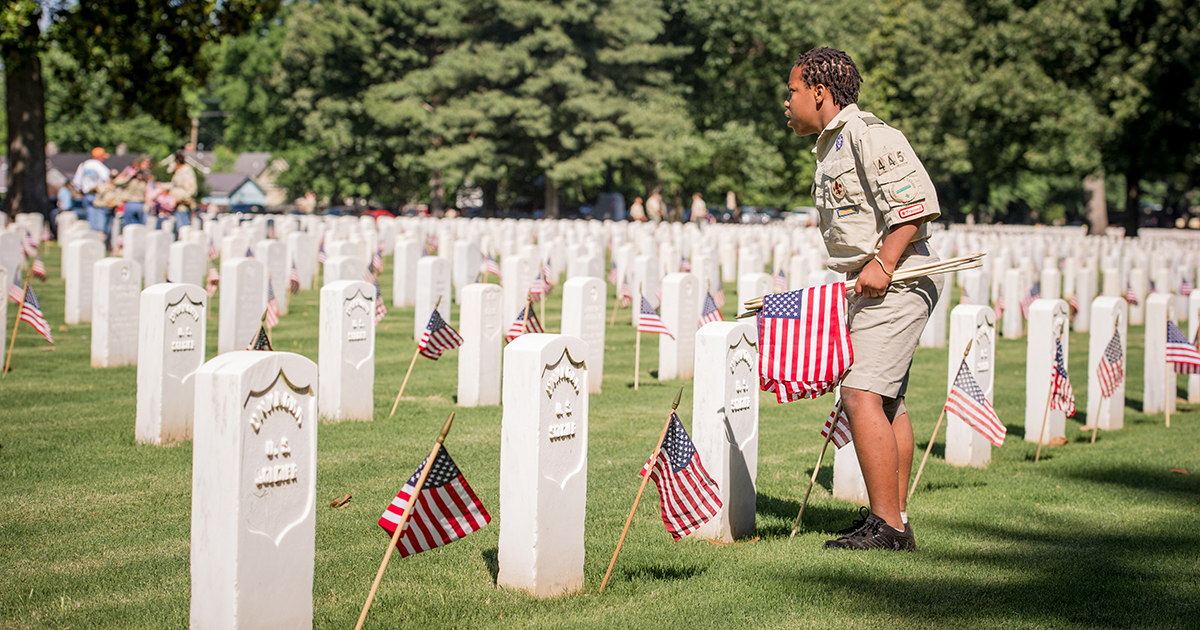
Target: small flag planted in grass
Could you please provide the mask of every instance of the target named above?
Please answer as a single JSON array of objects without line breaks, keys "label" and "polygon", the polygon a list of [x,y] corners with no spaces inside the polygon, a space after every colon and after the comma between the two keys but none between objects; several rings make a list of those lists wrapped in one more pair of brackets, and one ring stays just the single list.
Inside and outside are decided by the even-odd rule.
[{"label": "small flag planted in grass", "polygon": [[441,316],[438,310],[434,310],[431,315],[428,324],[418,344],[418,349],[421,355],[434,360],[438,360],[444,351],[462,346],[463,339]]},{"label": "small flag planted in grass", "polygon": [[667,530],[676,540],[691,533],[717,514],[722,506],[716,482],[711,478],[703,466],[692,441],[676,414],[672,411],[669,426],[656,456],[647,461],[640,472],[642,476],[649,474],[658,488],[661,501],[661,515]]},{"label": "small flag planted in grass", "polygon": [[1174,322],[1167,321],[1166,361],[1175,364],[1174,369],[1176,373],[1182,373],[1193,374],[1200,373],[1200,353],[1194,345],[1188,341],[1182,332]]},{"label": "small flag planted in grass", "polygon": [[280,308],[275,293],[273,289],[273,285],[270,278],[268,278],[267,302],[266,315],[264,321],[267,328],[272,328],[279,323],[280,313]]},{"label": "small flag planted in grass", "polygon": [[28,323],[49,342],[53,345],[54,341],[51,335],[51,329],[41,310],[33,288],[32,286],[27,286],[25,292],[19,320]]},{"label": "small flag planted in grass", "polygon": [[1034,301],[1040,298],[1040,282],[1036,282],[1020,299],[1020,305],[1022,316],[1026,319],[1028,319],[1030,307]]},{"label": "small flag planted in grass", "polygon": [[711,293],[706,293],[700,324],[701,327],[710,322],[723,321],[723,316],[717,306]]},{"label": "small flag planted in grass", "polygon": [[946,409],[960,418],[998,448],[1002,446],[1006,433],[1006,428],[999,420],[994,408],[988,400],[974,378],[965,358],[961,363],[945,406]]},{"label": "small flag planted in grass", "polygon": [[297,294],[300,289],[300,276],[293,260],[289,274],[289,290],[291,294]]},{"label": "small flag planted in grass", "polygon": [[47,280],[46,268],[41,258],[39,253],[32,264],[30,272],[31,276],[43,282]]},{"label": "small flag planted in grass", "polygon": [[1067,417],[1073,416],[1075,412],[1075,402],[1072,388],[1064,361],[1062,344],[1060,339],[1056,339],[1056,353],[1052,376],[1052,384],[1050,408],[1064,411]]},{"label": "small flag planted in grass", "polygon": [[[839,449],[852,441],[852,437],[850,432],[849,421],[846,415],[839,399],[835,404],[835,408],[831,413],[822,429],[821,434],[823,438],[831,439],[835,446]],[[829,436],[832,429],[832,437]]]},{"label": "small flag planted in grass", "polygon": [[657,312],[643,296],[641,302],[641,307],[639,315],[637,328],[638,332],[644,332],[658,334],[664,334],[673,339],[674,338],[661,319]]},{"label": "small flag planted in grass", "polygon": [[506,333],[506,339],[510,342],[527,333],[542,333],[544,330],[536,315],[530,308],[529,317],[529,321],[527,325],[525,323],[526,310],[524,307]]},{"label": "small flag planted in grass", "polygon": [[1110,398],[1124,380],[1123,357],[1120,334],[1117,330],[1108,343],[1097,368],[1102,398]]},{"label": "small flag planted in grass", "polygon": [[[443,445],[439,451],[428,475],[412,506],[412,512],[395,545],[402,558],[441,546],[459,539],[482,528],[490,522],[491,517]],[[406,512],[422,472],[428,462],[427,457],[409,479],[379,519],[378,524],[390,535],[394,535]]]},{"label": "small flag planted in grass", "polygon": [[211,297],[216,293],[219,285],[220,275],[215,267],[210,267],[208,273],[206,284],[206,291],[208,296]]}]

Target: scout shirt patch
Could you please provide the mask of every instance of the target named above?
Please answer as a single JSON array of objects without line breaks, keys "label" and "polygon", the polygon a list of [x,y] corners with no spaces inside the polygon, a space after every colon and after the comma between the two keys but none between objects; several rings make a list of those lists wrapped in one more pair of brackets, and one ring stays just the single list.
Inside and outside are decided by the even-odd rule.
[{"label": "scout shirt patch", "polygon": [[854,205],[845,206],[836,208],[836,217],[841,218],[855,214],[858,212],[858,207]]},{"label": "scout shirt patch", "polygon": [[890,170],[896,167],[907,163],[907,159],[903,150],[898,150],[884,155],[875,160],[875,164],[877,168],[877,174],[881,175]]},{"label": "scout shirt patch", "polygon": [[832,187],[832,192],[836,198],[841,199],[845,197],[846,193],[845,187],[840,178],[839,178],[833,182]]},{"label": "scout shirt patch", "polygon": [[898,212],[898,217],[902,219],[909,218],[921,214],[924,210],[924,204],[915,204],[901,209]]},{"label": "scout shirt patch", "polygon": [[840,150],[843,145],[843,137],[840,133],[836,138],[834,146],[835,150]]},{"label": "scout shirt patch", "polygon": [[888,185],[888,194],[896,203],[908,203],[918,198],[918,186],[916,181],[910,177],[906,177]]}]

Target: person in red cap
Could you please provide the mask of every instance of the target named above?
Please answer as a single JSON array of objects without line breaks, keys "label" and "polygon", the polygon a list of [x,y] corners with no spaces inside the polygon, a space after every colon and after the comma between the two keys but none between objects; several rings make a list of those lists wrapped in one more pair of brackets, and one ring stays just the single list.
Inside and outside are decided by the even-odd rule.
[{"label": "person in red cap", "polygon": [[97,188],[111,181],[111,170],[104,164],[104,160],[108,159],[109,155],[103,148],[97,147],[91,151],[91,158],[80,164],[75,173],[72,182],[77,191],[83,194],[83,203],[90,229],[101,232],[108,241],[113,216],[113,209],[94,206]]}]

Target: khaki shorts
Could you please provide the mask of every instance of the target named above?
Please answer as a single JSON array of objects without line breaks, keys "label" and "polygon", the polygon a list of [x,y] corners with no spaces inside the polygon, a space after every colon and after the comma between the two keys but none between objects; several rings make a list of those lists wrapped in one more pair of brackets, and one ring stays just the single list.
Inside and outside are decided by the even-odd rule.
[{"label": "khaki shorts", "polygon": [[[854,352],[853,365],[841,386],[879,394],[884,400],[884,408],[889,420],[904,412],[903,398],[907,388],[910,367],[923,330],[943,289],[944,275],[934,275],[891,285],[884,297],[868,298],[851,292],[849,300],[849,330]],[[925,240],[908,245],[897,265],[898,270],[936,262],[940,259]],[[847,279],[847,286],[853,286],[856,273]]]}]

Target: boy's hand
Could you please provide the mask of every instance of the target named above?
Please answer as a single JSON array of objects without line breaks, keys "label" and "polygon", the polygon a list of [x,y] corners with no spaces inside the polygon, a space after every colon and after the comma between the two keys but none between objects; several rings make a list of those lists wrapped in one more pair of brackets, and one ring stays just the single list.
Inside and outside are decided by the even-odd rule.
[{"label": "boy's hand", "polygon": [[866,297],[874,298],[883,296],[886,292],[890,283],[890,278],[883,270],[878,260],[872,259],[858,276],[854,288],[855,292]]}]

